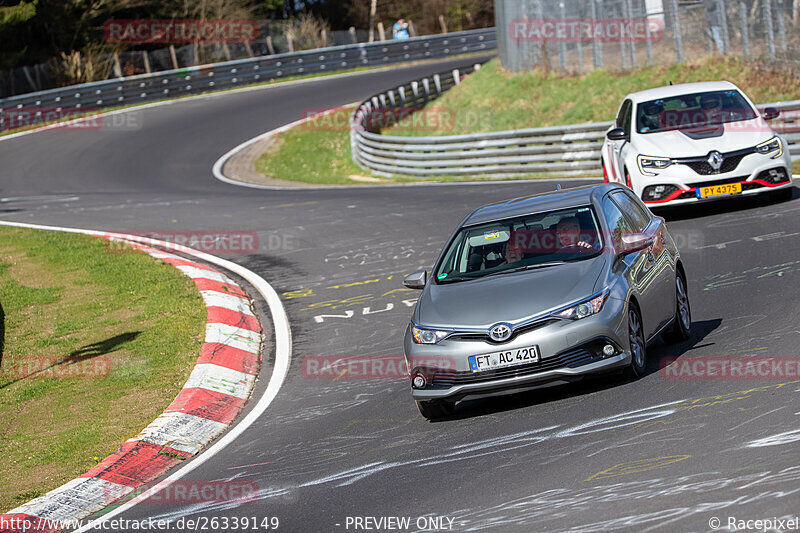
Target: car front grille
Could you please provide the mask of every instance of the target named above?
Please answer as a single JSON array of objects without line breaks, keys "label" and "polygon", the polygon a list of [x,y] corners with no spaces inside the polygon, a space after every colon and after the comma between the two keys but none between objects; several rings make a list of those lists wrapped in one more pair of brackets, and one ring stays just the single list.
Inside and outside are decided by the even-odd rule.
[{"label": "car front grille", "polygon": [[481,383],[504,379],[528,376],[563,367],[574,368],[594,362],[601,359],[592,354],[584,348],[576,348],[553,357],[545,358],[536,363],[501,369],[481,372],[463,371],[439,371],[434,375],[428,388],[433,389],[445,389],[459,385]]},{"label": "car front grille", "polygon": [[688,161],[682,163],[692,168],[698,175],[710,175],[720,173],[725,173],[730,172],[736,169],[741,161],[747,154],[739,154],[725,157],[719,170],[720,171],[715,171],[708,162],[704,160],[700,161]]},{"label": "car front grille", "polygon": [[[520,334],[540,328],[559,321],[558,319],[546,318],[526,325],[518,326],[514,329],[511,337],[502,342],[508,342]],[[486,333],[456,333],[447,338],[450,340],[484,341],[493,344],[499,344]]]}]

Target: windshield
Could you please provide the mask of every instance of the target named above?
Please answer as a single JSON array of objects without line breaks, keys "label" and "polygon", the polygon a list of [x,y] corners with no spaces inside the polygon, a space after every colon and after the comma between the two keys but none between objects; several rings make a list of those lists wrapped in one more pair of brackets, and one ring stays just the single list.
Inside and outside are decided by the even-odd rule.
[{"label": "windshield", "polygon": [[637,131],[643,134],[678,129],[685,129],[706,126],[716,126],[720,124],[753,119],[757,114],[738,90],[725,90],[688,94],[653,100],[637,104]]},{"label": "windshield", "polygon": [[463,228],[452,241],[435,273],[435,278],[439,284],[478,278],[484,276],[528,269],[556,266],[562,262],[584,260],[599,254],[603,246],[594,211],[590,206],[585,206],[524,216]]}]

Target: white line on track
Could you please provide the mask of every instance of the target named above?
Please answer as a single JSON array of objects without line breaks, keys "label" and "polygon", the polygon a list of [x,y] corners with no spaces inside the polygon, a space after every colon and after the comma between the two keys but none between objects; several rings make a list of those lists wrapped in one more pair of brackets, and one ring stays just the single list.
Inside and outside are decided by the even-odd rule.
[{"label": "white line on track", "polygon": [[[275,331],[275,360],[274,367],[265,391],[248,414],[207,450],[201,453],[188,463],[163,480],[158,486],[165,487],[171,482],[182,478],[211,459],[242,434],[261,416],[277,395],[288,373],[291,359],[291,331],[287,315],[277,293],[265,280],[255,273],[233,262],[183,246],[157,240],[122,234],[90,230],[0,221],[0,225],[63,232],[84,234],[103,237],[133,238],[136,242],[159,246],[188,254],[236,273],[250,283],[262,296],[268,304]],[[146,493],[141,496],[126,502],[103,516],[88,523],[73,533],[79,533],[98,529],[102,523],[128,510],[147,497]]]}]

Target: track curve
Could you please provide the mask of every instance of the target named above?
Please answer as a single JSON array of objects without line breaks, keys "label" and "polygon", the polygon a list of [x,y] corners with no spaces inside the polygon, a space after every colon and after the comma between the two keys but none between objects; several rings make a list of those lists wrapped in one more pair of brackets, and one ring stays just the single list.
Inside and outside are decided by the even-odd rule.
[{"label": "track curve", "polygon": [[[776,380],[668,380],[657,370],[660,358],[796,356],[798,343],[800,202],[734,202],[667,213],[670,228],[679,241],[688,274],[694,321],[692,340],[680,346],[653,345],[651,373],[636,381],[603,379],[459,405],[454,418],[430,424],[417,414],[404,380],[308,379],[300,371],[304,356],[399,355],[414,293],[399,291],[403,273],[430,267],[453,226],[478,204],[551,189],[547,182],[262,192],[223,184],[211,177],[211,164],[230,148],[262,132],[300,118],[304,108],[335,107],[420,75],[459,65],[459,61],[439,63],[186,100],[138,111],[138,129],[42,132],[0,142],[0,217],[10,220],[128,232],[148,230],[224,230],[257,232],[261,243],[258,253],[227,257],[266,278],[283,297],[292,324],[294,360],[285,384],[264,416],[221,453],[194,470],[192,480],[246,480],[259,485],[257,501],[245,504],[138,504],[117,518],[279,517],[282,531],[355,531],[348,517],[411,517],[410,530],[497,531],[708,530],[711,518],[762,519],[800,515],[800,377],[788,375]],[[418,527],[419,516],[442,517],[438,528]]]}]

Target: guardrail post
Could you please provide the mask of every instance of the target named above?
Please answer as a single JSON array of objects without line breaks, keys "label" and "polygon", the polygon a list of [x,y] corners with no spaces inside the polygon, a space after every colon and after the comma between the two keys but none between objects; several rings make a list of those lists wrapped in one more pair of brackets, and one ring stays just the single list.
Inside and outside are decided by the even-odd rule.
[{"label": "guardrail post", "polygon": [[461,80],[460,81],[460,76],[459,69],[453,69],[452,73],[455,85],[459,85]]},{"label": "guardrail post", "polygon": [[438,94],[441,94],[442,92],[441,79],[439,74],[435,74],[433,77],[434,83]]},{"label": "guardrail post", "polygon": [[418,81],[412,81],[411,84],[412,91],[415,98],[419,98],[419,85]]}]

